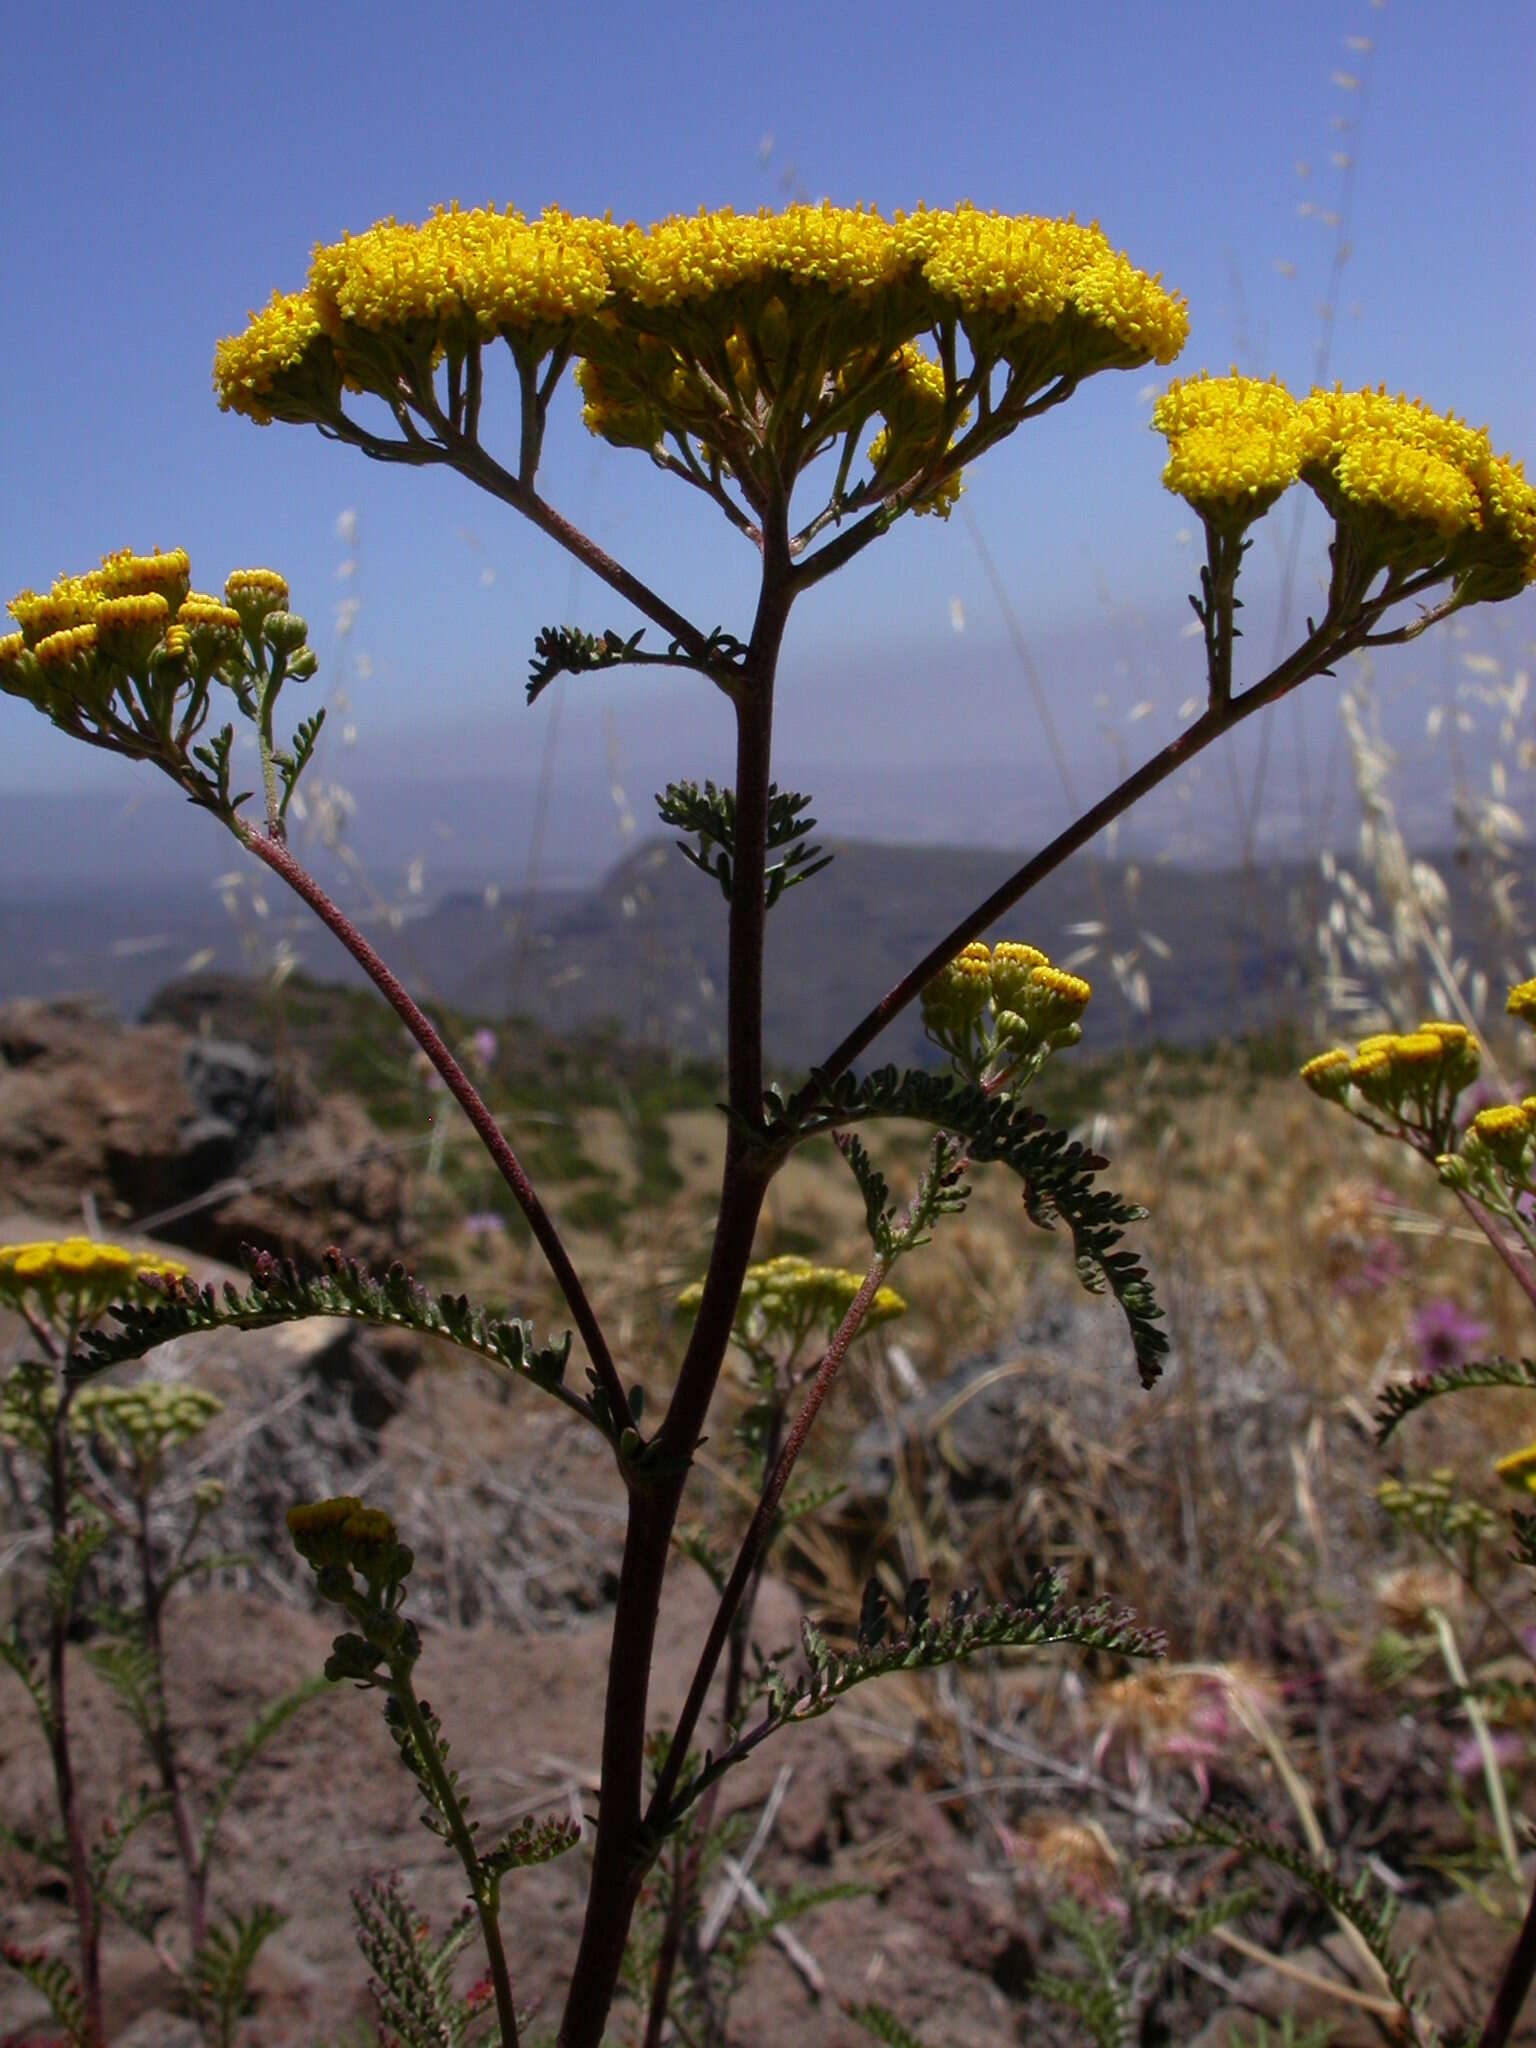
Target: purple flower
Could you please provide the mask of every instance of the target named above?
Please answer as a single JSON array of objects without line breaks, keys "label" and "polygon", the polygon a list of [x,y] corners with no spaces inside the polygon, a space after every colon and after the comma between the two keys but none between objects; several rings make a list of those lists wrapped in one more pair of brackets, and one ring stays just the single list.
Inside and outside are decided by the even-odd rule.
[{"label": "purple flower", "polygon": [[472,1212],[463,1219],[463,1226],[467,1235],[475,1239],[482,1239],[503,1233],[506,1227],[505,1218],[495,1211]]},{"label": "purple flower", "polygon": [[1413,1320],[1413,1338],[1422,1372],[1431,1375],[1455,1369],[1473,1357],[1491,1334],[1489,1327],[1464,1311],[1450,1297],[1439,1297],[1425,1303],[1416,1311]]},{"label": "purple flower", "polygon": [[[1466,1736],[1456,1746],[1451,1757],[1451,1769],[1458,1778],[1472,1778],[1484,1770],[1483,1750],[1475,1736]],[[1524,1760],[1525,1744],[1518,1735],[1505,1731],[1492,1735],[1490,1743],[1495,1762],[1501,1769],[1516,1767]]]},{"label": "purple flower", "polygon": [[482,1070],[488,1070],[493,1066],[498,1054],[499,1046],[496,1033],[487,1027],[480,1027],[471,1036],[470,1045],[474,1058]]}]

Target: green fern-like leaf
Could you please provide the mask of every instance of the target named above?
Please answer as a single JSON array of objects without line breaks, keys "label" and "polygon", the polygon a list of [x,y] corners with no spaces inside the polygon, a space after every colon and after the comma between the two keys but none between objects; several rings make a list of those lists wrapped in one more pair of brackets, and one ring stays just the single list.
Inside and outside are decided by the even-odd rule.
[{"label": "green fern-like leaf", "polygon": [[1236,1852],[1240,1858],[1257,1858],[1294,1879],[1358,1932],[1381,1971],[1387,1988],[1405,2012],[1414,2015],[1422,2009],[1408,1985],[1406,1962],[1396,1954],[1390,1938],[1399,1907],[1393,1896],[1364,1873],[1353,1885],[1346,1885],[1335,1870],[1289,1843],[1215,1807],[1200,1816],[1164,1846],[1176,1849],[1202,1845],[1222,1847]]},{"label": "green fern-like leaf", "polygon": [[24,1949],[18,1944],[3,1941],[0,1945],[0,1957],[46,2000],[55,2020],[64,2030],[71,2048],[92,2048],[83,1993],[69,1966],[62,1958],[37,1950]]},{"label": "green fern-like leaf", "polygon": [[842,2009],[846,2016],[875,2038],[887,2044],[887,2048],[927,2048],[920,2038],[902,2025],[888,2009],[876,2003],[868,2002],[858,2005],[844,2003]]},{"label": "green fern-like leaf", "polygon": [[[423,1816],[424,1825],[445,1840],[450,1839],[450,1817],[444,1798],[409,1720],[398,1699],[392,1695],[385,1701],[384,1718],[402,1761],[414,1776],[428,1810]],[[478,1824],[468,1819],[471,1800],[460,1784],[458,1771],[449,1764],[450,1745],[442,1733],[440,1719],[425,1698],[417,1702],[425,1732],[472,1834]]]},{"label": "green fern-like leaf", "polygon": [[372,1973],[370,1988],[386,2035],[401,2048],[468,2048],[487,2037],[487,2029],[476,2021],[481,2008],[475,1999],[456,1997],[452,1987],[453,1966],[473,1935],[473,1912],[461,1913],[441,1941],[434,1942],[429,1925],[414,1913],[394,1873],[352,1893],[358,1946]]},{"label": "green fern-like leaf", "polygon": [[906,1591],[902,1623],[894,1633],[887,1601],[876,1580],[867,1584],[854,1649],[839,1655],[813,1623],[802,1622],[803,1671],[787,1678],[776,1659],[755,1674],[755,1683],[768,1705],[763,1719],[720,1757],[710,1756],[672,1808],[671,1825],[699,1793],[769,1735],[787,1724],[818,1718],[854,1687],[894,1671],[938,1668],[992,1647],[1038,1648],[1065,1642],[1122,1656],[1159,1657],[1165,1650],[1162,1633],[1140,1627],[1132,1616],[1101,1601],[1085,1607],[1063,1603],[1058,1573],[1042,1572],[1020,1601],[977,1608],[971,1592],[954,1593],[942,1620],[931,1616],[927,1580],[914,1580]]},{"label": "green fern-like leaf", "polygon": [[371,1324],[400,1326],[445,1339],[557,1396],[592,1420],[591,1404],[563,1386],[571,1339],[538,1347],[528,1322],[494,1315],[457,1294],[430,1295],[396,1262],[380,1280],[332,1247],[321,1274],[304,1277],[292,1263],[248,1248],[244,1256],[253,1284],[244,1294],[227,1282],[222,1295],[180,1279],[161,1283],[161,1299],[149,1305],[118,1304],[111,1311],[120,1328],[88,1332],[80,1341],[76,1375],[86,1379],[182,1335],[205,1330],[268,1328],[313,1316],[344,1318]]},{"label": "green fern-like leaf", "polygon": [[1041,1228],[1063,1220],[1071,1233],[1080,1283],[1090,1292],[1112,1292],[1128,1322],[1141,1384],[1151,1386],[1160,1375],[1168,1346],[1146,1268],[1135,1253],[1119,1249],[1125,1225],[1143,1220],[1146,1210],[1093,1183],[1108,1162],[1018,1102],[949,1076],[887,1066],[860,1080],[849,1073],[835,1079],[820,1073],[787,1105],[768,1098],[769,1122],[763,1142],[781,1144],[875,1118],[897,1117],[923,1122],[963,1138],[972,1164],[1000,1163],[1020,1178],[1028,1217]]},{"label": "green fern-like leaf", "polygon": [[546,627],[537,632],[527,687],[527,702],[531,706],[545,689],[562,674],[576,675],[618,666],[635,659],[645,629],[638,630],[627,641],[610,629],[597,636],[575,627]]},{"label": "green fern-like leaf", "polygon": [[313,757],[318,738],[325,721],[326,713],[323,707],[309,718],[300,721],[296,728],[291,749],[275,752],[274,759],[281,783],[281,795],[278,811],[279,820],[285,820],[300,778]]},{"label": "green fern-like leaf", "polygon": [[582,1837],[580,1824],[568,1816],[549,1817],[541,1821],[529,1816],[510,1828],[492,1849],[479,1857],[478,1866],[482,1878],[487,1884],[497,1881],[512,1869],[532,1867],[555,1859],[577,1845]]},{"label": "green fern-like leaf", "polygon": [[[736,800],[734,791],[707,781],[701,786],[693,782],[671,783],[655,799],[662,824],[691,834],[697,845],[678,840],[678,848],[691,863],[717,881],[727,901],[732,900],[736,851]],[[817,822],[804,814],[812,799],[802,793],[782,791],[773,783],[769,786],[766,849],[770,859],[765,872],[765,908],[772,909],[783,893],[829,866],[832,857],[807,841]],[[770,857],[783,852],[780,861]]]},{"label": "green fern-like leaf", "polygon": [[48,1602],[56,1613],[71,1614],[81,1581],[92,1560],[112,1541],[115,1531],[104,1519],[91,1514],[73,1522],[54,1542],[47,1580]]},{"label": "green fern-like leaf", "polygon": [[190,1962],[189,1979],[193,2002],[206,2030],[210,2028],[219,2048],[233,2048],[238,2023],[248,2001],[250,1972],[264,1943],[289,1917],[266,1903],[242,1913],[229,1912],[223,1922],[212,1927]]},{"label": "green fern-like leaf", "polygon": [[1536,1359],[1496,1356],[1486,1360],[1470,1361],[1386,1387],[1378,1399],[1375,1421],[1378,1446],[1383,1445],[1407,1416],[1443,1395],[1469,1389],[1507,1386],[1536,1390]]},{"label": "green fern-like leaf", "polygon": [[218,1831],[243,1774],[265,1748],[305,1706],[332,1688],[329,1681],[318,1674],[276,1698],[261,1709],[235,1744],[223,1757],[221,1774],[209,1798],[201,1834],[199,1855],[205,1866],[210,1863]]},{"label": "green fern-like leaf", "polygon": [[52,1739],[53,1721],[45,1680],[38,1664],[25,1648],[18,1625],[14,1623],[0,1637],[0,1661],[18,1677],[27,1691],[45,1734]]},{"label": "green fern-like leaf", "polygon": [[92,1667],[111,1690],[118,1703],[146,1740],[159,1719],[160,1683],[157,1662],[151,1645],[140,1633],[125,1631],[118,1639],[88,1648],[85,1654]]}]

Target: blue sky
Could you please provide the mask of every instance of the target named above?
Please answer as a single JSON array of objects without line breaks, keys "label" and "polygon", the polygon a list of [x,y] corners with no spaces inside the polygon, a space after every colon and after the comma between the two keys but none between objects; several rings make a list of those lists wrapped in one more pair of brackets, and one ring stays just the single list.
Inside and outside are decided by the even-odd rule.
[{"label": "blue sky", "polygon": [[[622,612],[516,516],[452,476],[381,468],[300,428],[257,428],[218,412],[208,384],[213,345],[273,289],[301,285],[311,243],[452,199],[634,216],[810,197],[1097,216],[1114,242],[1189,296],[1194,330],[1180,367],[1275,372],[1304,390],[1317,367],[1334,258],[1346,233],[1327,375],[1403,389],[1491,426],[1497,445],[1536,460],[1532,265],[1536,220],[1526,143],[1535,65],[1527,0],[1438,7],[1302,0],[1281,7],[974,4],[965,10],[813,3],[569,7],[268,4],[239,10],[206,5],[14,9],[4,48],[6,120],[0,135],[0,247],[10,288],[0,435],[0,589],[40,584],[117,546],[188,545],[202,586],[251,561],[283,568],[328,665],[321,688],[344,684],[361,760],[446,770],[468,750],[481,773],[543,757],[553,708],[521,709],[528,650],[541,623],[623,624]],[[1130,754],[1159,737],[1198,682],[1195,646],[1181,637],[1194,570],[1184,509],[1158,486],[1162,444],[1145,427],[1160,373],[1109,374],[977,466],[960,519],[908,521],[797,612],[786,667],[781,731],[788,756],[907,762],[1041,748],[976,539],[993,559],[1073,749],[1150,700]],[[545,494],[704,623],[742,624],[753,568],[744,543],[639,457],[597,447],[580,427],[573,395],[551,440]],[[682,686],[643,696],[636,678],[582,686],[552,753],[557,778],[611,775],[626,751],[676,735],[679,773],[719,768],[721,711]],[[0,699],[0,791],[59,788],[143,773],[74,748],[25,707]],[[1530,593],[1486,625],[1505,662],[1527,659],[1536,624]],[[1257,620],[1277,565],[1262,539],[1251,570]],[[1322,527],[1311,522],[1296,616],[1314,591]],[[1085,792],[1103,784],[1103,758],[1082,767]]]}]

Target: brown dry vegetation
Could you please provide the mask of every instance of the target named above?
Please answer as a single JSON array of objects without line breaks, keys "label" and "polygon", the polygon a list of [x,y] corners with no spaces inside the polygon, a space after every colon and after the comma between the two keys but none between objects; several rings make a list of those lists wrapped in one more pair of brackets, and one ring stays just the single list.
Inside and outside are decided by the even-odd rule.
[{"label": "brown dry vegetation", "polygon": [[[1370,1675],[1385,1576],[1427,1557],[1375,1504],[1379,1478],[1454,1464],[1470,1492],[1498,1505],[1491,1458],[1533,1434],[1529,1399],[1488,1394],[1432,1407],[1378,1455],[1369,1418],[1380,1385],[1415,1370],[1414,1309],[1447,1298],[1490,1327],[1486,1350],[1527,1351],[1524,1298],[1421,1166],[1310,1097],[1294,1080],[1295,1045],[1277,1041],[1095,1064],[1080,1052],[1060,1059],[1042,1104],[1112,1157],[1109,1179],[1152,1211],[1140,1229],[1174,1344],[1165,1382],[1142,1394],[1117,1312],[1076,1290],[1067,1241],[1031,1228],[1003,1174],[978,1173],[972,1205],[897,1275],[911,1312],[856,1350],[817,1435],[807,1476],[847,1491],[781,1550],[777,1648],[794,1601],[836,1629],[855,1615],[866,1574],[1011,1594],[1045,1562],[1168,1629],[1170,1667],[1160,1677],[1057,1654],[887,1681],[845,1703],[799,1762],[787,1735],[772,1760],[801,1772],[757,1874],[767,1884],[849,1877],[873,1886],[881,1914],[843,1905],[799,1927],[810,1969],[770,1946],[743,1993],[739,2040],[852,2043],[836,1998],[879,1996],[934,2043],[1081,2038],[1029,1997],[1034,1969],[1067,1956],[1043,1912],[1054,1884],[1106,1900],[1138,1864],[1163,1886],[1175,1867],[1153,1851],[1171,1810],[1234,1799],[1299,1841],[1298,1786],[1351,1876],[1368,1862],[1404,1892],[1444,2018],[1470,2018],[1508,1939],[1506,1900],[1456,1908],[1456,1873],[1481,1884],[1493,1864],[1481,1782],[1450,1767],[1467,1725],[1432,1659],[1385,1691]],[[518,1762],[516,1675],[497,1678],[496,1736],[475,1712],[473,1617],[569,1638],[562,1660],[598,1685],[617,1528],[612,1474],[524,1389],[506,1392],[436,1351],[418,1356],[392,1416],[349,1465],[334,1411],[322,1446],[273,1448],[265,1483],[365,1485],[423,1545],[422,1596],[439,1621],[424,1670],[434,1694],[461,1701],[464,1757],[529,1801],[589,1796],[573,1722],[560,1771]],[[656,1077],[579,1070],[578,1107],[561,1116],[541,1074],[494,1078],[606,1321],[625,1377],[662,1399],[682,1332],[672,1306],[707,1254],[722,1131],[702,1085],[690,1107],[662,1116]],[[411,1153],[417,1272],[558,1327],[558,1306],[515,1227],[473,1234],[462,1218],[499,1205],[470,1139],[448,1125],[432,1161]],[[340,1868],[308,1908],[330,1931],[278,1942],[249,2040],[299,2043],[355,2006],[360,1964],[347,1987]],[[1208,1944],[1158,1990],[1144,2039],[1188,2041],[1244,1980],[1252,2009],[1326,2015],[1339,2043],[1376,2039],[1369,2013],[1251,1971],[1252,1956]],[[829,1145],[797,1156],[772,1187],[757,1253],[800,1249],[859,1266],[865,1242],[855,1186]],[[325,1705],[310,1767],[340,1738],[370,1756],[346,1844],[353,1871],[407,1858],[437,1896],[370,1700]],[[1317,1949],[1330,1923],[1278,1887],[1249,1933],[1314,1976],[1373,1991],[1355,1956]],[[727,1385],[687,1512],[721,1538],[750,1512],[729,1426],[746,1393]],[[1528,1621],[1525,1588],[1506,1580],[1495,1541],[1487,1608],[1463,1602],[1455,1619],[1468,1664],[1510,1672],[1501,1633]],[[216,1597],[282,1601],[317,1655],[328,1629],[305,1618],[302,1575],[265,1569]],[[36,1875],[12,1859],[6,1925],[29,1940],[58,1914]],[[261,1774],[289,1831],[306,1752],[296,1737]],[[562,1949],[575,1859],[544,1900],[538,1984]],[[442,1107],[394,1073],[370,1105],[388,1128]],[[45,1790],[19,1733],[0,1738],[0,1781],[36,1804]],[[254,1876],[281,1844],[253,1811],[240,1836]],[[917,1163],[917,1141],[898,1132],[879,1150],[895,1184]],[[658,1712],[674,1709],[684,1666],[659,1676]],[[539,1679],[540,1742],[561,1719]],[[1516,1808],[1529,1789],[1529,1749],[1509,1777]]]}]

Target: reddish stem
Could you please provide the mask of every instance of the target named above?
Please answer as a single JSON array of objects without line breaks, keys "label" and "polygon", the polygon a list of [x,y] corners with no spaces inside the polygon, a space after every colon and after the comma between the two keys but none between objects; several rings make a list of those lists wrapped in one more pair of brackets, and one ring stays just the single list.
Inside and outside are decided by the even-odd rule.
[{"label": "reddish stem", "polygon": [[492,1114],[434,1026],[381,957],[279,839],[244,828],[242,841],[302,898],[359,963],[416,1040],[475,1129],[522,1210],[569,1307],[607,1399],[615,1428],[623,1427],[629,1416],[628,1400],[599,1322],[557,1229]]}]

